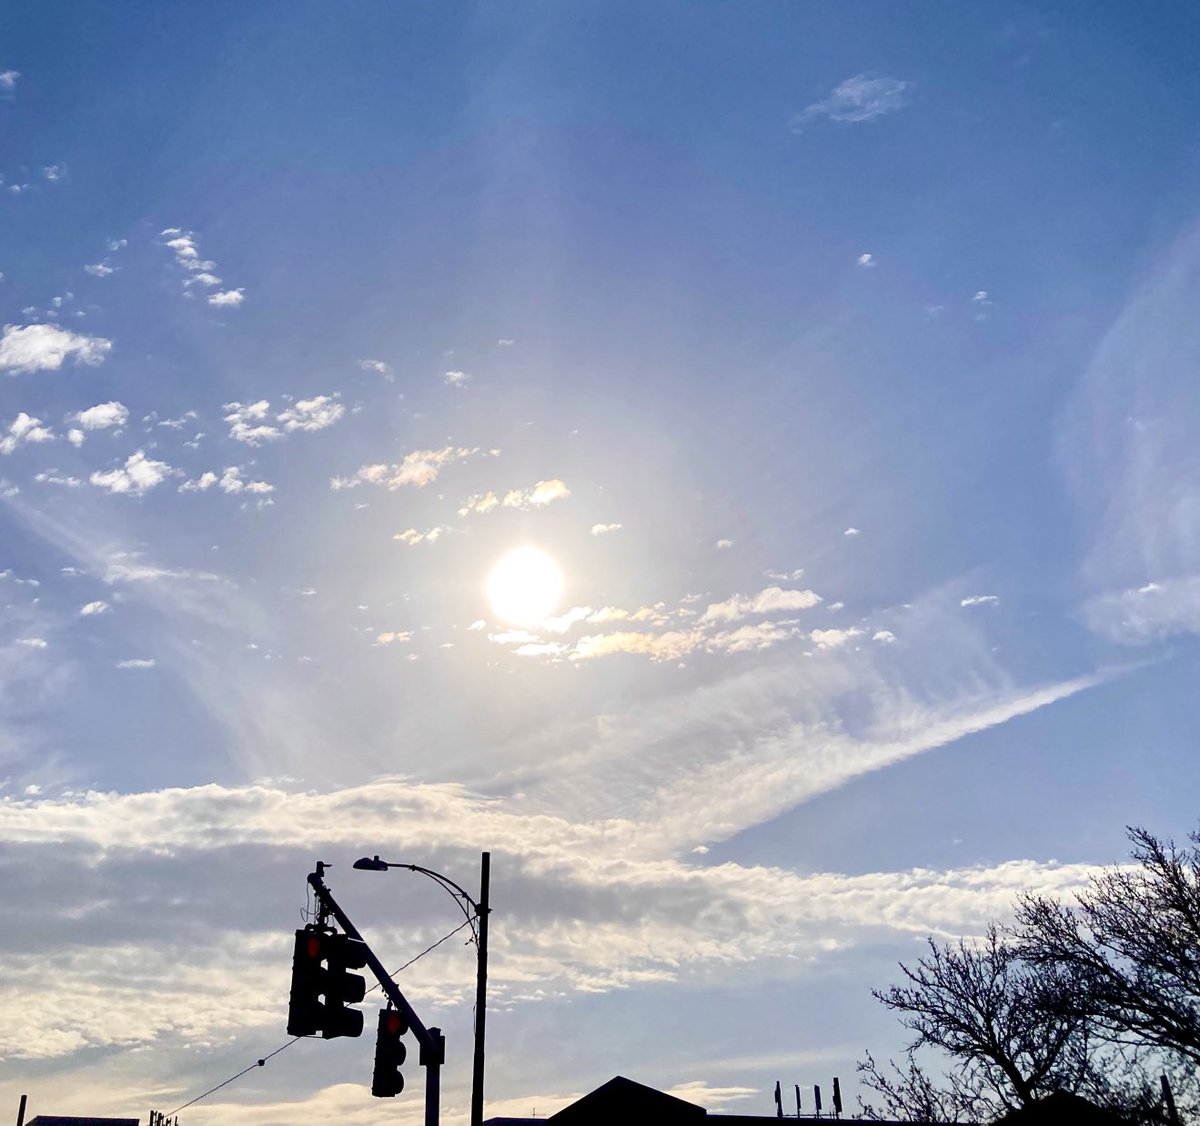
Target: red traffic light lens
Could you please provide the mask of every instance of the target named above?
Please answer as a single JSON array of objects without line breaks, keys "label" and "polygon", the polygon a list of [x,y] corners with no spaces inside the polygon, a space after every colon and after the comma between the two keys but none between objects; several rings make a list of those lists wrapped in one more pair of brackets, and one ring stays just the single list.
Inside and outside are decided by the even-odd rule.
[{"label": "red traffic light lens", "polygon": [[315,959],[319,959],[321,954],[321,941],[318,936],[313,935],[308,938],[307,947],[307,953],[309,958]]},{"label": "red traffic light lens", "polygon": [[387,1014],[387,1030],[389,1034],[394,1035],[402,1032],[402,1019],[400,1013],[392,1011]]}]

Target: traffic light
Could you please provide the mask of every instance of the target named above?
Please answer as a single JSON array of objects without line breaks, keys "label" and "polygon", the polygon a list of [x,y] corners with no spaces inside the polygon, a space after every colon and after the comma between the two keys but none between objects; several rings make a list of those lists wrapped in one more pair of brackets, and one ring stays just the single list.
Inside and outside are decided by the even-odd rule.
[{"label": "traffic light", "polygon": [[323,1022],[323,1007],[319,998],[323,992],[323,972],[321,968],[324,934],[315,930],[299,929],[295,933],[295,939],[287,1030],[290,1036],[303,1036],[315,1034],[321,1030]]},{"label": "traffic light", "polygon": [[406,1058],[407,1052],[402,1036],[409,1031],[408,1023],[402,1013],[393,1009],[381,1010],[379,1016],[371,1094],[377,1097],[393,1097],[403,1092],[404,1080],[399,1070]]},{"label": "traffic light", "polygon": [[314,1035],[319,1032],[325,1038],[362,1035],[363,1013],[345,1006],[362,1001],[365,991],[365,978],[346,971],[366,965],[366,944],[346,935],[311,929],[296,930],[287,1031],[292,1036]]},{"label": "traffic light", "polygon": [[322,1026],[322,1036],[327,1039],[342,1036],[360,1037],[365,1019],[359,1010],[346,1007],[362,1001],[365,994],[365,977],[347,971],[361,968],[367,963],[367,944],[343,934],[333,934],[326,937],[325,944],[326,969],[323,992],[325,999]]}]

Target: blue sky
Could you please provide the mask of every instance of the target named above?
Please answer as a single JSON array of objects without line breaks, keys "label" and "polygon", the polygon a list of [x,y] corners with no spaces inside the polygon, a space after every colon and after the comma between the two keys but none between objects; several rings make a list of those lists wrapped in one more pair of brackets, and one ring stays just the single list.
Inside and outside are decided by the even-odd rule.
[{"label": "blue sky", "polygon": [[[362,852],[439,868],[467,885],[490,848],[495,886],[489,1112],[547,1112],[620,1072],[716,1108],[769,1112],[774,1081],[854,1085],[854,1060],[899,1051],[901,1032],[869,995],[927,935],[975,934],[1025,888],[1067,892],[1122,853],[1127,822],[1179,837],[1193,827],[1200,576],[1198,105],[1197,14],[1190,5],[696,4],[361,4],[10,6],[0,19],[0,881],[15,914],[4,930],[0,1099],[29,1090],[40,1113],[169,1111],[283,1042],[290,938],[316,858],[387,961],[399,964],[454,925],[437,890],[348,869]],[[420,1099],[371,1100],[367,1041],[301,1044],[187,1112],[187,1123],[419,1122]],[[447,1120],[467,1120],[472,957],[450,942],[403,975],[414,1005],[448,1033]],[[496,562],[522,546],[549,556],[563,580],[553,605],[515,579],[500,600],[533,602],[507,620],[487,589]]]}]

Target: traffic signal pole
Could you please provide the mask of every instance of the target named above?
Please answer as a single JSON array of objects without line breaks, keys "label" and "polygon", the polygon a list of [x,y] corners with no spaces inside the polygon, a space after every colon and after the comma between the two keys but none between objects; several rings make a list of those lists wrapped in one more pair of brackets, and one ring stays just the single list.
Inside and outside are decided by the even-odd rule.
[{"label": "traffic signal pole", "polygon": [[444,1037],[439,1029],[426,1027],[349,918],[337,903],[323,880],[324,863],[318,862],[315,870],[307,879],[322,907],[335,917],[348,937],[364,942],[366,952],[366,962],[390,1001],[405,1017],[420,1046],[419,1063],[426,1069],[425,1126],[439,1126],[440,1110],[440,1071],[444,1058]]},{"label": "traffic signal pole", "polygon": [[483,1119],[486,1003],[488,958],[488,931],[490,876],[490,851],[482,853],[480,895],[476,908],[478,924],[477,949],[477,987],[474,1038],[474,1046],[470,1126],[481,1126]]}]

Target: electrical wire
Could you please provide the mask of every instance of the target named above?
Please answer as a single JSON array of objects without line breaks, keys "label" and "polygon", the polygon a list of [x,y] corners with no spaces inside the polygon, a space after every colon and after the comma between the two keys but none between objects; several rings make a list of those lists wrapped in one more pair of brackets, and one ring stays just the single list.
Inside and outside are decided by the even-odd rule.
[{"label": "electrical wire", "polygon": [[[172,1117],[180,1111],[192,1106],[245,1075],[256,1068],[264,1067],[266,1062],[306,1037],[294,1037],[267,1055],[237,1073],[168,1113],[167,1117]],[[472,920],[468,919],[395,970],[389,976],[393,978],[414,964],[418,960],[431,952],[467,926]],[[378,982],[364,992],[364,996],[383,986]]]}]

